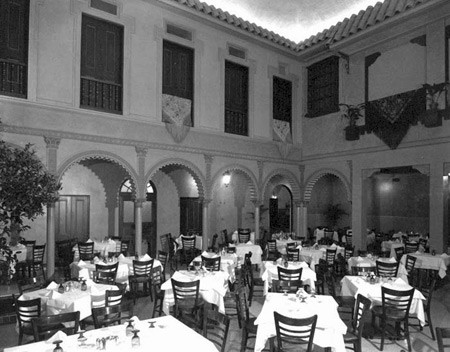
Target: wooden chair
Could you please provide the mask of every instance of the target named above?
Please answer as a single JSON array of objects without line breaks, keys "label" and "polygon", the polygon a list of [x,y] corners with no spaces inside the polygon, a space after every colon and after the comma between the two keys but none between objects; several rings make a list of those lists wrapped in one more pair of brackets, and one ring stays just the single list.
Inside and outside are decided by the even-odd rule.
[{"label": "wooden chair", "polygon": [[228,336],[230,322],[230,318],[223,314],[217,311],[209,309],[205,311],[203,322],[203,336],[209,340],[214,343],[214,344],[220,352],[226,352],[226,344]]},{"label": "wooden chair", "polygon": [[419,248],[419,243],[417,242],[406,242],[405,245],[405,252],[406,254],[411,253],[415,253]]},{"label": "wooden chair", "polygon": [[344,257],[347,262],[351,257],[355,256],[354,255],[354,247],[350,246],[351,247],[346,246],[344,250],[345,251],[344,253]]},{"label": "wooden chair", "polygon": [[344,344],[352,344],[352,347],[346,346],[346,349],[350,349],[356,352],[362,352],[362,348],[361,344],[362,340],[362,336],[364,328],[363,316],[369,311],[371,304],[371,300],[362,295],[358,293],[356,300],[351,324],[351,328],[344,336]]},{"label": "wooden chair", "polygon": [[278,279],[281,280],[295,280],[293,281],[301,280],[302,273],[303,269],[302,267],[295,269],[290,269],[277,266],[278,275]]},{"label": "wooden chair", "polygon": [[236,252],[236,247],[226,247],[226,253],[231,254],[235,254]]},{"label": "wooden chair", "polygon": [[300,288],[304,288],[304,286],[302,280],[281,280],[273,279],[272,282],[272,292],[276,292],[281,293],[279,292],[296,293]]},{"label": "wooden chair", "polygon": [[178,251],[179,253],[179,261],[182,266],[184,264],[188,266],[198,254],[198,252],[195,247],[195,242],[196,236],[182,236],[181,239],[182,244],[182,248]]},{"label": "wooden chair", "polygon": [[24,278],[26,279],[18,280],[17,285],[19,290],[20,296],[25,292],[35,291],[41,289],[45,287],[45,282],[44,280],[40,280],[37,278]]},{"label": "wooden chair", "polygon": [[300,260],[300,250],[294,247],[295,248],[287,248],[287,253],[288,261],[292,261],[297,262]]},{"label": "wooden chair", "polygon": [[[159,250],[158,249],[157,258],[160,262],[163,268],[162,271],[162,275],[165,282],[166,274],[166,268],[168,267],[169,263],[169,254],[166,252]],[[170,270],[169,268],[169,272],[170,274]]]},{"label": "wooden chair", "polygon": [[247,345],[249,339],[256,339],[257,327],[255,323],[256,318],[250,318],[248,302],[246,291],[244,287],[240,287],[235,293],[236,305],[238,313],[238,319],[239,319],[242,332],[241,343],[241,347],[240,352],[244,352],[248,348]]},{"label": "wooden chair", "polygon": [[328,271],[328,267],[327,263],[324,259],[320,259],[318,264],[315,265],[316,279],[315,286],[318,294],[325,294],[325,275]]},{"label": "wooden chair", "polygon": [[220,271],[221,267],[221,257],[219,256],[212,258],[204,257],[202,254],[201,258],[202,260],[202,264],[207,270],[212,271]]},{"label": "wooden chair", "polygon": [[376,275],[382,277],[397,277],[399,262],[388,262],[376,260]]},{"label": "wooden chair", "polygon": [[41,313],[41,299],[39,298],[34,299],[30,300],[18,300],[18,298],[13,295],[16,313],[18,329],[19,329],[18,345],[22,344],[24,335],[34,336],[34,335],[31,319],[40,317]]},{"label": "wooden chair", "polygon": [[304,347],[301,351],[312,352],[313,350],[313,340],[318,316],[314,315],[310,317],[301,319],[284,316],[277,312],[274,312],[274,316],[276,331],[276,338],[272,342],[271,350],[279,351],[280,352],[293,349],[300,350],[300,346]]},{"label": "wooden chair", "polygon": [[43,245],[34,245],[33,248],[32,253],[32,257],[31,259],[27,261],[28,275],[30,277],[36,277],[37,275],[37,271],[40,270],[45,281],[46,279],[44,268],[44,256],[46,244]]},{"label": "wooden chair", "polygon": [[105,264],[96,264],[95,267],[95,271],[93,272],[93,276],[94,282],[98,283],[107,284],[114,284],[116,279],[119,262],[115,262],[117,263],[107,265]]},{"label": "wooden chair", "polygon": [[250,229],[239,229],[238,232],[238,242],[241,243],[247,243],[250,239],[250,233],[251,233]]},{"label": "wooden chair", "polygon": [[[97,329],[108,326],[117,324],[120,325],[124,319],[129,319],[129,317],[133,315],[131,303],[126,305],[116,305],[101,307],[92,308],[92,315],[94,323],[95,328]],[[130,312],[125,316],[122,312]]]},{"label": "wooden chair", "polygon": [[79,329],[80,317],[80,311],[70,312],[47,316],[43,316],[38,318],[33,318],[31,322],[32,322],[34,336],[35,342],[42,341],[47,339],[58,331],[60,330],[64,332],[68,335],[72,335],[76,333]]},{"label": "wooden chair", "polygon": [[130,241],[131,240],[121,240],[120,245],[120,251],[124,256],[128,256],[129,255]]},{"label": "wooden chair", "polygon": [[405,268],[408,274],[409,278],[409,282],[411,286],[415,287],[418,283],[418,272],[415,268],[415,264],[417,259],[417,257],[407,254],[405,264]]},{"label": "wooden chair", "polygon": [[[432,339],[435,340],[435,335],[432,322],[431,315],[431,303],[436,284],[436,279],[432,278],[431,282],[420,282],[418,290],[423,294],[426,299],[424,303],[424,309],[426,317],[425,326],[429,327]],[[410,318],[415,322],[408,325],[413,326],[419,327],[422,332],[423,327],[418,320],[417,315],[411,315]],[[417,320],[417,323],[414,321]]]},{"label": "wooden chair", "polygon": [[117,290],[106,290],[105,293],[105,306],[108,306],[121,305],[125,294],[125,290],[119,289]]},{"label": "wooden chair", "polygon": [[174,307],[174,317],[178,319],[190,327],[201,331],[202,314],[204,302],[199,295],[200,280],[185,282],[178,281],[172,278],[171,280],[173,293],[175,302]]},{"label": "wooden chair", "polygon": [[147,296],[149,293],[152,300],[153,300],[153,296],[151,288],[152,286],[152,275],[151,275],[154,263],[154,259],[149,259],[151,260],[145,261],[133,260],[133,275],[130,275],[129,278],[130,291],[133,298],[133,302],[136,303],[136,298],[140,295],[139,290],[139,286],[142,285],[143,287],[143,295]]},{"label": "wooden chair", "polygon": [[162,309],[163,307],[163,303],[165,292],[164,290],[161,290],[161,285],[165,282],[165,278],[162,273],[161,266],[152,268],[152,288],[154,297],[153,308],[152,319],[155,315],[157,311],[160,317],[163,313]]},{"label": "wooden chair", "polygon": [[[381,286],[382,300],[382,305],[373,307],[372,310],[372,326],[375,326],[375,319],[379,318],[380,323],[381,337],[380,350],[383,350],[386,332],[391,332],[386,329],[388,322],[393,322],[396,328],[395,333],[392,337],[397,338],[401,337],[407,339],[408,351],[411,352],[411,343],[409,335],[409,312],[415,289],[407,290],[396,290],[390,289],[384,286]],[[403,328],[402,335],[400,335],[400,327],[402,322],[403,324]]]},{"label": "wooden chair", "polygon": [[438,327],[436,328],[436,332],[438,347],[438,352],[445,352],[445,349],[450,349],[450,328],[446,328]]},{"label": "wooden chair", "polygon": [[405,248],[403,247],[398,247],[394,248],[394,249],[396,256],[397,263],[398,262],[400,262],[402,257],[405,253]]},{"label": "wooden chair", "polygon": [[334,268],[335,259],[337,251],[337,249],[327,248],[326,251],[326,259],[325,259],[330,269]]},{"label": "wooden chair", "polygon": [[259,291],[263,296],[264,290],[264,281],[260,278],[255,278],[253,273],[253,269],[251,261],[252,252],[250,252],[244,255],[244,265],[242,266],[243,274],[243,278],[244,284],[246,284],[248,288],[249,292],[248,296],[249,302],[249,306],[251,306],[256,287],[261,289]]},{"label": "wooden chair", "polygon": [[212,252],[216,252],[218,249],[218,235],[217,233],[213,235],[211,240],[211,244],[208,248],[208,251]]},{"label": "wooden chair", "polygon": [[332,296],[338,304],[338,313],[349,314],[353,317],[354,312],[353,312],[355,304],[355,298],[352,296],[338,296],[336,292],[336,284],[334,278],[334,274],[329,271],[324,274],[325,282],[328,289],[328,294]]},{"label": "wooden chair", "polygon": [[69,239],[65,240],[55,242],[55,267],[60,269],[63,273],[65,279],[70,281],[71,277],[70,265],[73,260],[73,256],[72,247],[73,249],[72,241]]},{"label": "wooden chair", "polygon": [[353,245],[352,237],[353,239],[352,233],[346,233],[345,235],[346,243],[346,247],[349,246],[347,247],[352,247]]},{"label": "wooden chair", "polygon": [[78,242],[79,259],[85,261],[89,261],[93,259],[94,257],[94,242]]},{"label": "wooden chair", "polygon": [[374,272],[376,271],[376,267],[370,266],[352,266],[352,275],[357,276],[362,276],[367,273],[368,275],[370,272]]},{"label": "wooden chair", "polygon": [[277,249],[276,242],[276,240],[268,240],[267,243],[266,260],[269,261],[276,261],[281,255]]}]

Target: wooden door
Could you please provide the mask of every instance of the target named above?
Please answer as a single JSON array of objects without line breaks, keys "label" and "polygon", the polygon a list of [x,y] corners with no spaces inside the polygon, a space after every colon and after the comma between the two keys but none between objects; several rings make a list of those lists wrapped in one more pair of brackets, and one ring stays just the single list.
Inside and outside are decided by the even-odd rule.
[{"label": "wooden door", "polygon": [[180,199],[180,234],[187,234],[190,232],[194,232],[202,235],[202,203],[198,198],[182,197]]},{"label": "wooden door", "polygon": [[61,195],[55,205],[56,228],[55,229],[57,241],[68,239],[76,237],[80,240],[87,240],[89,235],[90,195]]}]

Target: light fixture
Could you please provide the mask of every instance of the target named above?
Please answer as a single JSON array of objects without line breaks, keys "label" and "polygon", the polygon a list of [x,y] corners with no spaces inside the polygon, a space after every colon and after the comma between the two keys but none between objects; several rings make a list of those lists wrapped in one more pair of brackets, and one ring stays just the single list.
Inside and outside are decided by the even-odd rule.
[{"label": "light fixture", "polygon": [[231,179],[231,175],[228,171],[223,174],[223,176],[222,181],[226,188],[227,187],[228,187],[230,183]]}]

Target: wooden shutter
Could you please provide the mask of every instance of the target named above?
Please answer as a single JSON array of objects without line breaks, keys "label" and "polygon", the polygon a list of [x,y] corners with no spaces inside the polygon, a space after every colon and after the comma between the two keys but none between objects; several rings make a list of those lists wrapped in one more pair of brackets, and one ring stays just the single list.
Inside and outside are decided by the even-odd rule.
[{"label": "wooden shutter", "polygon": [[117,113],[122,112],[123,60],[123,28],[118,25],[88,16],[83,15],[82,24],[81,72],[81,107],[100,110]]},{"label": "wooden shutter", "polygon": [[248,68],[244,66],[233,63],[227,60],[225,63],[225,132],[228,133],[243,135],[248,135]]},{"label": "wooden shutter", "polygon": [[332,56],[308,67],[308,110],[307,117],[313,117],[328,114],[334,112],[339,111],[339,58],[336,56]]},{"label": "wooden shutter", "polygon": [[273,77],[273,119],[285,121],[291,123],[292,121],[292,82],[278,77]]},{"label": "wooden shutter", "polygon": [[28,47],[29,17],[29,0],[0,0],[0,94],[26,98],[27,96],[27,81]]}]

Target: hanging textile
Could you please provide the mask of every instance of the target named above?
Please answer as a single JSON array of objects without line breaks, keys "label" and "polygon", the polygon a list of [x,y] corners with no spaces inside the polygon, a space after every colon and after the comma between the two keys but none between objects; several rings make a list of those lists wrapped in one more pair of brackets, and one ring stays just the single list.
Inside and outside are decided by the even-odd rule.
[{"label": "hanging textile", "polygon": [[167,94],[162,94],[162,118],[163,122],[174,124],[178,126],[182,126],[183,125],[188,126],[192,126],[191,115],[191,100]]},{"label": "hanging textile", "polygon": [[288,143],[292,143],[292,138],[291,131],[290,122],[281,120],[273,119],[273,140]]}]

